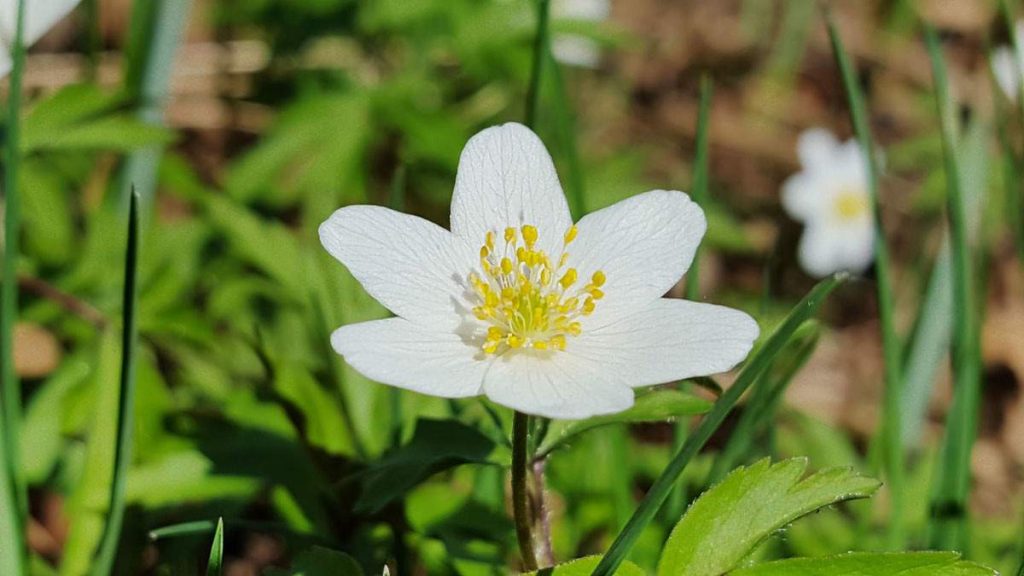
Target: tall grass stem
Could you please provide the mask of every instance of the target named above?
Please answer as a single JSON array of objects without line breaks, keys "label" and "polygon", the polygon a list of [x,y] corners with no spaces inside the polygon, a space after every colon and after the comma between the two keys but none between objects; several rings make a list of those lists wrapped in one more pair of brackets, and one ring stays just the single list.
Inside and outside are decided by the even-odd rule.
[{"label": "tall grass stem", "polygon": [[832,18],[826,13],[827,26],[835,58],[839,66],[848,101],[852,123],[866,163],[870,203],[875,232],[874,252],[877,294],[884,365],[884,390],[881,438],[884,465],[890,496],[890,514],[887,533],[887,544],[890,549],[902,549],[905,543],[905,480],[902,423],[902,405],[901,347],[895,326],[895,312],[889,251],[882,220],[880,201],[879,169],[867,110],[855,70]]}]

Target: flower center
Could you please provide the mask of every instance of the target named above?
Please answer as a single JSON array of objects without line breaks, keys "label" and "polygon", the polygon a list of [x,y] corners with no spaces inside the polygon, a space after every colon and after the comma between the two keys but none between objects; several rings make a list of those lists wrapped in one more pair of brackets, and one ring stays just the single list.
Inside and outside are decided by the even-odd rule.
[{"label": "flower center", "polygon": [[581,331],[580,317],[590,315],[604,295],[601,289],[607,279],[600,269],[593,273],[589,283],[579,286],[577,269],[566,267],[568,256],[567,248],[577,236],[577,226],[570,227],[564,236],[561,253],[556,263],[552,262],[547,253],[536,246],[538,229],[528,224],[518,229],[510,227],[504,230],[504,247],[497,246],[495,232],[488,231],[479,252],[482,275],[472,272],[469,277],[477,304],[473,309],[474,316],[488,324],[487,335],[481,347],[486,354],[499,354],[512,349],[531,348],[536,350],[565,349],[567,337],[580,335]]},{"label": "flower center", "polygon": [[866,196],[862,193],[858,191],[850,189],[843,189],[836,197],[834,201],[834,209],[836,214],[841,220],[848,221],[856,219],[866,213],[868,209],[868,204]]}]

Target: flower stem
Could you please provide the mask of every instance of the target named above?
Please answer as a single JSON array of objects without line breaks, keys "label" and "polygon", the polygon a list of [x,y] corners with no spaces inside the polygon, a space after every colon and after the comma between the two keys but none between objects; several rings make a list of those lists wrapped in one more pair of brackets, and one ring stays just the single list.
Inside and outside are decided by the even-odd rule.
[{"label": "flower stem", "polygon": [[527,491],[527,478],[529,461],[527,450],[529,419],[528,415],[516,411],[514,415],[512,438],[512,488],[513,516],[520,551],[524,567],[529,571],[536,571],[538,566],[534,551]]}]

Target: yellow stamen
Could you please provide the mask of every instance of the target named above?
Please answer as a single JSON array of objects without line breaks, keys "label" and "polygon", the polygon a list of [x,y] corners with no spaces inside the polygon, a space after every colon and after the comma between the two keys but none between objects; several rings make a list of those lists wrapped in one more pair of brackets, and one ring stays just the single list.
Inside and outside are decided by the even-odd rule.
[{"label": "yellow stamen", "polygon": [[[525,224],[518,228],[508,227],[503,230],[504,247],[495,246],[496,231],[488,231],[479,252],[480,268],[467,276],[475,301],[471,313],[486,326],[480,347],[488,355],[501,354],[511,350],[558,351],[565,350],[568,338],[582,333],[583,325],[577,320],[592,314],[604,293],[601,289],[607,279],[603,271],[594,271],[587,285],[578,284],[579,274],[576,268],[567,268],[568,254],[565,249],[578,235],[575,225],[565,232],[563,248],[555,266],[547,253],[537,248],[540,232],[534,225]],[[524,244],[518,243],[520,235]]]}]

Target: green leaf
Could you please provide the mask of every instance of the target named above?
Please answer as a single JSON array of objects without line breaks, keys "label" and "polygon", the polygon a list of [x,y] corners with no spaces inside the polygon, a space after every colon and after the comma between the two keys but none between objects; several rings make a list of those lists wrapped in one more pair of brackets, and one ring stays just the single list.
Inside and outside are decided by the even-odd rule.
[{"label": "green leaf", "polygon": [[363,571],[355,560],[349,555],[323,547],[313,546],[298,555],[289,571],[276,571],[272,574],[286,574],[290,576],[363,576]]},{"label": "green leaf", "polygon": [[419,421],[410,442],[383,457],[365,472],[362,479],[362,492],[355,506],[356,512],[367,513],[377,512],[389,503],[435,473],[466,463],[485,463],[494,446],[493,442],[475,429],[455,421],[423,419]]},{"label": "green leaf", "polygon": [[224,529],[223,518],[219,518],[217,524],[207,566],[206,572],[207,576],[221,576],[223,568],[223,533]]},{"label": "green leaf", "polygon": [[633,407],[623,412],[574,421],[553,421],[547,437],[538,449],[538,457],[546,456],[559,447],[583,433],[602,426],[619,423],[666,421],[677,417],[698,415],[708,412],[713,404],[709,401],[677,390],[662,389],[638,396]]},{"label": "green leaf", "polygon": [[806,459],[793,459],[774,464],[765,459],[749,467],[737,469],[697,499],[671,533],[658,568],[658,576],[718,576],[734,568],[761,543],[775,532],[798,518],[821,508],[846,500],[870,496],[881,485],[878,481],[862,476],[848,468],[832,468],[821,471],[801,480],[807,465]]},{"label": "green leaf", "polygon": [[[528,576],[532,575],[541,576],[589,576],[601,560],[601,556],[590,556],[571,561],[552,567],[524,574],[523,576]],[[638,566],[626,560],[617,570],[614,574],[617,576],[645,576],[645,571]]]},{"label": "green leaf", "polygon": [[282,360],[275,369],[274,380],[274,389],[285,399],[296,407],[302,414],[304,435],[309,442],[330,454],[351,455],[355,454],[349,431],[344,421],[336,398],[317,381],[309,371],[296,362]]},{"label": "green leaf", "polygon": [[792,559],[766,563],[730,572],[728,576],[995,576],[997,572],[977,564],[961,560],[958,554],[950,552],[916,552],[912,553],[853,553],[821,558],[808,558]]},{"label": "green leaf", "polygon": [[164,128],[144,123],[130,116],[124,107],[125,102],[123,97],[107,93],[92,85],[68,86],[36,106],[26,118],[21,146],[23,151],[96,149],[128,151],[154,144],[164,144],[172,141],[172,134]]}]

